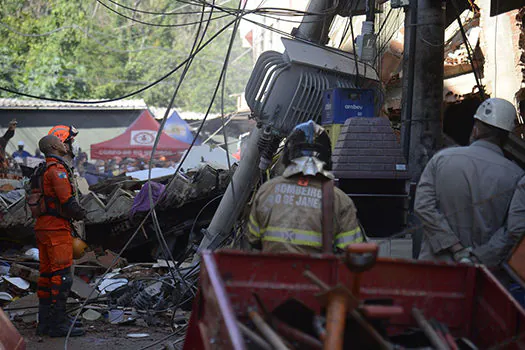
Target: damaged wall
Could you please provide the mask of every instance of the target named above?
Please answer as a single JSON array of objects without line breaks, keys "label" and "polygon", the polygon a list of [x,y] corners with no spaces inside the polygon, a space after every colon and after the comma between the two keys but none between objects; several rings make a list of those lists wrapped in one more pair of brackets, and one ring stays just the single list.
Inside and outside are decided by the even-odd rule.
[{"label": "damaged wall", "polygon": [[481,46],[485,59],[484,73],[485,71],[484,84],[486,85],[487,93],[492,97],[498,97],[514,102],[516,94],[520,88],[523,78],[519,64],[521,55],[519,42],[521,31],[516,20],[517,10],[511,11],[494,17],[490,17],[490,0],[477,0],[476,2],[481,9]]}]

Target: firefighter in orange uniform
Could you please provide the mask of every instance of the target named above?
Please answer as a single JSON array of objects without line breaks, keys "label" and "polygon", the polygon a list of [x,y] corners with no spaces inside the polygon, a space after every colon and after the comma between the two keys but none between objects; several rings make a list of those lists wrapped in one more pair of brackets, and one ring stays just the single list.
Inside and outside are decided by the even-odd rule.
[{"label": "firefighter in orange uniform", "polygon": [[[57,137],[49,134],[40,140],[39,147],[46,157],[46,163],[45,170],[40,179],[42,186],[44,210],[36,220],[35,230],[40,256],[40,275],[37,292],[39,299],[39,322],[37,333],[41,335],[47,334],[52,337],[62,337],[66,335],[70,326],[71,322],[66,315],[66,303],[72,284],[71,268],[73,261],[72,231],[71,220],[82,220],[87,213],[80,205],[77,198],[72,171],[63,158],[68,152],[65,144]],[[85,334],[81,328],[73,327],[70,336],[79,336]]]}]

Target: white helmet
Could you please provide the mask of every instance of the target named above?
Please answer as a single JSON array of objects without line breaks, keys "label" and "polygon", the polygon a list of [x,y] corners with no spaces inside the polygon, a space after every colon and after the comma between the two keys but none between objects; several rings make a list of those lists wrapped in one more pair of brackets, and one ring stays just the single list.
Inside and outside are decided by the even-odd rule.
[{"label": "white helmet", "polygon": [[506,100],[498,98],[491,98],[484,101],[478,108],[474,116],[474,118],[487,124],[507,131],[512,132],[515,126],[516,115],[516,110],[513,104]]}]

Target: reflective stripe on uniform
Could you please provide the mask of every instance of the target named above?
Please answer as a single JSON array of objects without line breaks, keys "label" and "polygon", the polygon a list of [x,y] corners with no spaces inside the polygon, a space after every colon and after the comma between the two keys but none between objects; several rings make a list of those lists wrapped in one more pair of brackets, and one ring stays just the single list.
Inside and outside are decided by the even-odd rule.
[{"label": "reflective stripe on uniform", "polygon": [[267,241],[285,243],[291,244],[302,245],[314,247],[322,247],[322,234],[319,232],[296,229],[285,228],[277,227],[269,227],[260,232],[263,233],[262,241]]},{"label": "reflective stripe on uniform", "polygon": [[260,237],[260,232],[258,224],[257,224],[255,219],[251,214],[249,217],[248,228],[249,232],[253,235],[258,238]]},{"label": "reflective stripe on uniform", "polygon": [[348,245],[354,243],[358,243],[363,242],[363,236],[359,227],[355,228],[355,229],[337,234],[335,238],[335,246],[338,248],[342,249],[346,247]]}]

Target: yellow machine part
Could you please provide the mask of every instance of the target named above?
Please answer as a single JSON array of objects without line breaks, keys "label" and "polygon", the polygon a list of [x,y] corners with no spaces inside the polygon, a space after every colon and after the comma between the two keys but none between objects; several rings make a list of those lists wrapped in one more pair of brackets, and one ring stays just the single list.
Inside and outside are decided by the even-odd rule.
[{"label": "yellow machine part", "polygon": [[342,127],[345,125],[341,124],[326,124],[328,125],[323,125],[324,130],[325,129],[329,136],[331,141],[332,151],[334,150],[337,140],[339,137],[341,133]]}]

